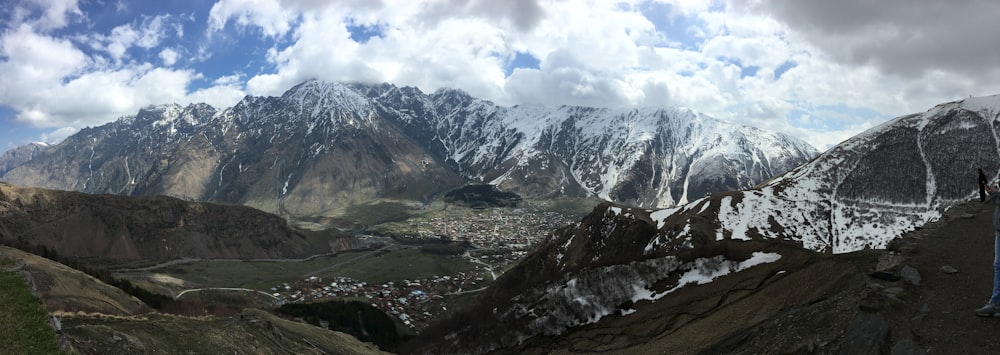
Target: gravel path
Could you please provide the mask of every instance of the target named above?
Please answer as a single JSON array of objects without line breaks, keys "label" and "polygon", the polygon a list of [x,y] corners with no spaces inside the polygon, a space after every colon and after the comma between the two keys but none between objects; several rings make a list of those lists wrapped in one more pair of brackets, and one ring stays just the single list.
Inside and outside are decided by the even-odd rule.
[{"label": "gravel path", "polygon": [[[989,297],[992,286],[992,264],[994,256],[994,244],[992,220],[993,206],[976,201],[953,208],[939,221],[907,235],[909,246],[904,248],[904,255],[912,258],[909,263],[920,271],[921,281],[919,286],[908,288],[912,294],[901,294],[902,301],[889,307],[884,313],[892,329],[891,336],[897,341],[910,338],[930,354],[976,354],[995,353],[1000,351],[1000,318],[984,318],[975,316],[973,310],[982,306]],[[957,273],[941,271],[944,266],[954,267]]]}]

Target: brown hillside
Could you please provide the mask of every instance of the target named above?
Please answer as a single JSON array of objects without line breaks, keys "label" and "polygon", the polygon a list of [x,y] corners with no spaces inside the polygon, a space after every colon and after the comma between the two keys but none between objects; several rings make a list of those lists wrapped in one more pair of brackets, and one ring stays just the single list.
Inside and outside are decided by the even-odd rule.
[{"label": "brown hillside", "polygon": [[142,197],[127,197],[111,195],[90,195],[81,193],[18,187],[0,182],[0,239],[9,243],[23,242],[44,246],[63,256],[109,263],[138,262],[152,263],[181,258],[298,258],[330,251],[331,242],[344,236],[334,232],[317,232],[292,229],[282,217],[246,207],[190,202],[164,196]]}]

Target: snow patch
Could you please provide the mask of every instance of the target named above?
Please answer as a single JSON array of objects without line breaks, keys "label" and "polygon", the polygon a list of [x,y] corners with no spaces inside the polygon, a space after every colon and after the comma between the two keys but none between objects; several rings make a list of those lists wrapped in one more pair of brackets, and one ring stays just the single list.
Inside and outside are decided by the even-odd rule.
[{"label": "snow patch", "polygon": [[701,285],[707,284],[721,277],[748,269],[754,266],[778,261],[782,256],[777,253],[754,252],[750,258],[741,262],[735,262],[727,260],[723,257],[719,256],[708,258],[699,258],[686,265],[690,265],[690,269],[681,276],[676,286],[662,293],[658,293],[647,290],[638,292],[633,296],[632,302],[645,301],[655,301],[688,285],[694,284]]},{"label": "snow patch", "polygon": [[[538,334],[558,334],[571,327],[594,323],[606,316],[614,314],[628,315],[634,313],[635,309],[620,309],[619,305],[627,301],[656,301],[687,285],[709,283],[723,276],[748,269],[761,264],[775,262],[781,258],[780,254],[774,253],[757,252],[745,261],[730,261],[721,256],[701,258],[685,263],[672,256],[636,261],[630,263],[594,268],[585,268],[561,281],[530,289],[513,298],[512,307],[497,314],[501,318],[515,317],[526,323],[526,330],[512,336],[522,340]],[[651,291],[652,286],[676,272],[683,272],[677,285],[663,292]]]},{"label": "snow patch", "polygon": [[666,218],[681,210],[681,207],[671,208],[659,210],[654,212],[650,213],[650,218],[657,223],[657,229],[661,229],[665,224]]}]

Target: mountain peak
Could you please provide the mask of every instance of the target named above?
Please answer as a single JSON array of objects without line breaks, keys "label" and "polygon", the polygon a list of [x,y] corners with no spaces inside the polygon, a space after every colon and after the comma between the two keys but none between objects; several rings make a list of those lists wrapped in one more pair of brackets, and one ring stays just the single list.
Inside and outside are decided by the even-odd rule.
[{"label": "mountain peak", "polygon": [[165,115],[175,115],[179,114],[183,107],[175,103],[170,104],[150,105],[141,108],[135,116],[136,120],[144,121],[161,118]]},{"label": "mountain peak", "polygon": [[0,175],[1,175],[19,165],[21,165],[29,161],[51,146],[47,143],[41,142],[32,142],[11,149],[0,155]]},{"label": "mountain peak", "polygon": [[301,111],[312,110],[311,116],[316,116],[326,109],[346,110],[362,117],[372,109],[370,99],[343,83],[317,80],[313,79],[306,81],[295,86],[284,93],[281,98],[296,105]]},{"label": "mountain peak", "polygon": [[430,95],[432,100],[457,106],[464,106],[464,104],[477,99],[461,89],[449,88],[440,88]]},{"label": "mountain peak", "polygon": [[949,109],[961,109],[976,112],[983,112],[989,114],[997,113],[1000,106],[1000,95],[989,95],[991,96],[971,97],[937,105],[927,111],[931,114],[940,110]]}]

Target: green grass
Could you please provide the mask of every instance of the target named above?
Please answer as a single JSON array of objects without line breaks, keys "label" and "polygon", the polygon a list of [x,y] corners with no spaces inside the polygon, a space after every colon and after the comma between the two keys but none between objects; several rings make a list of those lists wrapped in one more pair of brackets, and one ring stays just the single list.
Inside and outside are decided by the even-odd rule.
[{"label": "green grass", "polygon": [[31,294],[29,288],[17,274],[0,270],[0,306],[0,338],[0,353],[11,354],[57,354],[61,353],[56,343],[55,333],[49,324],[48,317],[39,299]]},{"label": "green grass", "polygon": [[450,275],[463,271],[467,272],[475,269],[475,265],[459,258],[425,254],[416,249],[401,249],[401,250],[377,252],[366,251],[342,253],[334,257],[323,257],[301,262],[206,261],[174,266],[169,268],[155,271],[199,284],[205,287],[242,287],[254,289],[265,290],[285,282],[299,280],[316,271],[324,270],[314,275],[321,277],[345,276],[371,283],[379,283],[409,279],[427,278],[436,275]]}]

